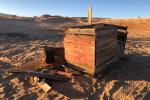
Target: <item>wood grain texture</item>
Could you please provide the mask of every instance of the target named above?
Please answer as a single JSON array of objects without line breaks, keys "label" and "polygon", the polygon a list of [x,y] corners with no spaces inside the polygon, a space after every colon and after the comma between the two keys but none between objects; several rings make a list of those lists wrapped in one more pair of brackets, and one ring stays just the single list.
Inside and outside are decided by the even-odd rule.
[{"label": "wood grain texture", "polygon": [[83,29],[77,28],[73,29],[66,29],[65,33],[68,34],[73,34],[78,35],[76,34],[85,35],[95,35],[95,29],[85,28]]},{"label": "wood grain texture", "polygon": [[88,36],[74,35],[66,34],[64,39],[65,55],[66,61],[71,64],[75,66],[78,66],[80,70],[87,72],[91,74],[93,74],[95,63],[95,37],[93,36]]},{"label": "wood grain texture", "polygon": [[117,52],[118,42],[117,33],[117,29],[112,27],[105,27],[104,25],[102,29],[102,27],[98,29],[96,27],[94,28],[90,27],[86,28],[87,27],[81,28],[74,28],[66,29],[66,33],[64,38],[65,56],[66,60],[68,63],[81,71],[83,71],[93,75],[94,74],[99,70],[104,69],[106,66],[107,65],[116,60],[114,59],[117,58]]}]

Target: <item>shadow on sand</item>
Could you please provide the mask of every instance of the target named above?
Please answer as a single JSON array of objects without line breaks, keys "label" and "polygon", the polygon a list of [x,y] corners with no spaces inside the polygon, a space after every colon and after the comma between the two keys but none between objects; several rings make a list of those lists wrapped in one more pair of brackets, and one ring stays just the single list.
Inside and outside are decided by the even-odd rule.
[{"label": "shadow on sand", "polygon": [[[84,75],[80,75],[74,76],[74,77],[71,81],[67,82],[53,82],[52,88],[58,92],[59,93],[71,99],[81,99],[85,98],[90,99],[99,100],[104,90],[104,86],[109,82],[113,80],[117,80],[116,84],[115,82],[115,87],[112,88],[110,92],[110,97],[112,96],[115,91],[119,90],[120,87],[125,85],[128,84],[124,81],[145,81],[150,82],[150,56],[146,56],[135,54],[129,54],[131,55],[127,55],[124,59],[122,59],[118,62],[110,66],[102,73],[100,73],[101,77],[97,78],[99,77],[94,78]],[[1,84],[6,85],[10,82],[10,79],[17,77],[13,75],[11,75],[3,79],[2,76],[0,82]],[[9,68],[7,63],[1,62],[0,64],[7,67],[1,67],[0,72],[1,70],[1,74],[3,74],[2,71],[4,71]],[[147,93],[144,99],[146,99],[150,98],[150,93]],[[11,88],[10,86],[11,91],[15,91],[12,86]],[[30,98],[30,96],[25,96],[25,98]],[[147,91],[147,89],[144,89],[143,92]],[[34,97],[36,98],[36,93]],[[102,99],[106,99],[108,98],[104,98]],[[27,88],[29,88],[28,87],[24,86]],[[11,94],[12,93],[8,94],[11,95]],[[5,85],[4,87],[6,87]],[[32,86],[28,86],[30,87]],[[24,98],[23,96],[22,98]],[[3,83],[4,82],[6,83]]]},{"label": "shadow on sand", "polygon": [[[124,59],[122,59],[118,62],[111,66],[109,66],[104,72],[102,77],[107,76],[107,78],[105,78],[105,84],[112,81],[112,80],[116,80],[118,81],[114,83],[112,88],[109,92],[109,97],[107,96],[103,96],[103,99],[113,99],[112,97],[113,93],[114,93],[120,89],[124,86],[125,86],[133,85],[131,84],[127,84],[126,81],[135,82],[138,86],[138,82],[141,81],[145,81],[150,82],[150,56],[145,56],[137,54],[129,54],[131,55],[127,55]],[[98,83],[101,82],[101,79],[98,79],[94,86],[95,86],[96,90],[96,92],[92,95],[88,97],[92,99],[94,98],[94,100],[99,100],[100,94],[101,96],[104,91],[104,86],[101,87],[103,88],[98,89]],[[144,100],[150,98],[150,94],[145,86],[143,90],[141,91],[148,93],[144,96]],[[131,89],[129,95],[131,92],[132,96],[134,92],[136,92],[137,87],[134,87],[134,84],[133,87],[131,86]],[[137,97],[134,99],[138,99],[138,95]],[[140,94],[139,97],[141,96]],[[128,88],[130,87],[126,87]]]},{"label": "shadow on sand", "polygon": [[[127,55],[124,59],[122,59],[118,62],[114,64],[109,66],[103,73],[100,73],[101,77],[100,78],[96,78],[96,81],[93,81],[94,78],[89,77],[80,75],[74,77],[74,83],[68,83],[70,82],[64,83],[57,83],[53,85],[53,88],[56,90],[69,98],[74,99],[81,99],[86,98],[90,99],[99,100],[100,94],[101,96],[104,90],[104,85],[109,82],[113,80],[117,80],[117,83],[116,81],[115,85],[110,92],[110,98],[115,91],[116,91],[122,86],[126,85],[125,81],[146,81],[150,82],[150,56],[146,56],[135,54],[129,54],[131,55]],[[146,99],[150,97],[150,96],[149,92],[145,97],[144,99]],[[109,99],[107,98],[102,98],[105,99]],[[144,92],[147,91],[146,89]]]},{"label": "shadow on sand", "polygon": [[124,59],[120,61],[120,62],[115,65],[116,68],[114,69],[109,69],[112,71],[112,75],[111,75],[110,79],[117,80],[130,81],[128,80],[139,81],[141,80],[150,81],[150,56],[146,55],[130,54],[132,55],[129,55]]}]

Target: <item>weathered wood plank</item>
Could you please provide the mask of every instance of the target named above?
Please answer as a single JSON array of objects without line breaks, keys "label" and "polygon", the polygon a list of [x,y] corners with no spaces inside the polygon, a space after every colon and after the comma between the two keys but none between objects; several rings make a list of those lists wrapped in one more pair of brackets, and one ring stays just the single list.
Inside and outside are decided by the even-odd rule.
[{"label": "weathered wood plank", "polygon": [[110,55],[105,57],[106,58],[97,59],[96,62],[96,66],[100,65],[104,63],[110,59],[111,58],[117,57],[115,56],[117,55],[113,53],[111,54]]},{"label": "weathered wood plank", "polygon": [[52,79],[58,81],[66,81],[70,78],[67,78],[63,76],[50,74],[51,73],[44,73],[33,71],[27,71],[17,70],[15,69],[13,70],[14,69],[10,70],[7,72],[12,73],[24,76],[24,75],[28,76],[32,76],[44,78]]},{"label": "weathered wood plank", "polygon": [[[69,46],[64,50],[66,51],[70,52],[68,51],[74,51],[79,52],[86,53],[90,52],[88,53],[93,52],[95,51],[95,48],[89,47],[85,47],[81,48],[83,47],[77,47]],[[65,52],[65,54],[66,54],[66,53]]]},{"label": "weathered wood plank", "polygon": [[117,35],[117,31],[113,29],[109,29],[111,30],[104,30],[96,31],[96,38],[102,37],[106,37],[110,35]]},{"label": "weathered wood plank", "polygon": [[74,34],[87,35],[95,35],[95,29],[87,28],[82,29],[78,28],[74,28],[76,29],[68,29],[64,32],[67,34]]},{"label": "weathered wood plank", "polygon": [[81,71],[88,73],[93,75],[95,71],[95,65],[93,66],[84,65],[75,63],[70,61],[70,62],[67,63],[71,66],[69,67],[73,67],[73,68],[78,70]]},{"label": "weathered wood plank", "polygon": [[116,56],[116,54],[114,53],[110,53],[109,56],[106,56],[102,58],[103,57],[98,58],[96,61],[96,65],[104,63],[106,61],[111,58]]},{"label": "weathered wood plank", "polygon": [[117,43],[112,43],[112,44],[105,46],[105,45],[100,48],[101,47],[97,47],[96,50],[96,54],[102,52],[107,49],[111,49],[112,48],[117,47]]},{"label": "weathered wood plank", "polygon": [[43,92],[44,90],[47,94],[52,88],[52,87],[46,83],[38,82],[37,85],[38,83],[39,87],[43,89]]},{"label": "weathered wood plank", "polygon": [[64,39],[64,42],[74,42],[72,43],[76,42],[74,43],[79,42],[80,43],[81,42],[94,43],[95,43],[95,38],[93,37],[85,37],[81,36],[83,37],[79,36],[67,35],[66,35]]},{"label": "weathered wood plank", "polygon": [[115,44],[116,46],[117,44],[117,40],[115,39],[109,39],[107,40],[106,40],[102,42],[97,41],[96,44],[96,49],[101,49],[103,47]]},{"label": "weathered wood plank", "polygon": [[101,65],[97,65],[95,72],[96,73],[100,73],[102,71],[110,64],[117,61],[117,57],[114,57],[114,58],[105,63],[106,64]]}]

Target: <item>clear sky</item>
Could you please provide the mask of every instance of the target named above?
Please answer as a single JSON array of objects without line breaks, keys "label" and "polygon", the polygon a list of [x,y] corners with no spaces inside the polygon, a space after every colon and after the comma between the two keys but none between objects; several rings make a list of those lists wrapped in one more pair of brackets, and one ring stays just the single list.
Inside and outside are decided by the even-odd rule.
[{"label": "clear sky", "polygon": [[0,13],[14,14],[22,16],[39,16],[43,14],[58,15],[67,16],[82,17],[80,16],[86,17],[87,15],[87,9],[89,5],[92,5],[93,9],[93,16],[96,17],[115,18],[124,18],[143,17],[150,17],[150,0],[0,0]]}]

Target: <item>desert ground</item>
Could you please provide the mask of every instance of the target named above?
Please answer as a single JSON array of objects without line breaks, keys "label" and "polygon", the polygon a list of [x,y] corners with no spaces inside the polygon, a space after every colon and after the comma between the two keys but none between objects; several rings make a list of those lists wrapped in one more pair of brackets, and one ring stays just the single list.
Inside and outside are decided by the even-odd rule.
[{"label": "desert ground", "polygon": [[72,79],[67,82],[51,82],[52,88],[49,93],[45,93],[38,85],[32,86],[24,77],[9,73],[6,71],[14,65],[18,66],[31,61],[31,60],[36,59],[37,49],[42,46],[64,47],[63,46],[64,28],[71,25],[79,25],[86,24],[86,19],[82,18],[76,18],[54,17],[47,18],[37,17],[31,18],[19,17],[15,18],[7,17],[0,17],[0,75],[0,99],[3,100],[7,99],[9,100],[13,99],[22,100],[26,99],[31,100],[35,99],[40,100],[65,100],[69,99],[78,100],[85,100],[83,99],[96,100],[149,100],[150,98],[150,39],[150,18],[145,18],[123,19],[107,19],[97,18],[93,20],[93,23],[108,23],[126,26],[128,26],[128,36],[125,53],[125,57],[111,66],[110,66],[102,73],[98,76],[93,78],[86,75],[75,75]]}]

